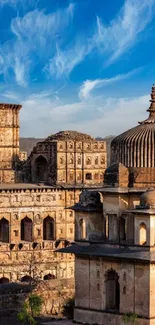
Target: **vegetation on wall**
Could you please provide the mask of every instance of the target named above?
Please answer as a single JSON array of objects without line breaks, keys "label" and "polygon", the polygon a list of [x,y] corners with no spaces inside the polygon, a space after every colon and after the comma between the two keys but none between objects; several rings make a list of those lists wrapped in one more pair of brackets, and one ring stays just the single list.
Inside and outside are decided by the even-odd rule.
[{"label": "vegetation on wall", "polygon": [[68,319],[73,319],[73,315],[75,302],[75,298],[73,297],[71,298],[69,298],[65,301],[62,312],[63,316],[64,316]]},{"label": "vegetation on wall", "polygon": [[130,313],[125,313],[122,317],[122,322],[123,320],[124,324],[137,324],[138,322],[138,315],[136,313],[128,312]]}]

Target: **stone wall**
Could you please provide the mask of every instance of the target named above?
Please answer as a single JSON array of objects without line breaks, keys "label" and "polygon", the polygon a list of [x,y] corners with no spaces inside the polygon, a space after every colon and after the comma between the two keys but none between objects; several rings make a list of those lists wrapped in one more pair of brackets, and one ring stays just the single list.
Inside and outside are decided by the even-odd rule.
[{"label": "stone wall", "polygon": [[14,311],[16,312],[20,311],[23,304],[27,298],[30,293],[36,294],[42,297],[43,302],[42,309],[41,313],[44,314],[57,315],[61,316],[63,306],[66,300],[70,297],[74,297],[74,279],[60,279],[58,280],[38,281],[32,291],[29,284],[19,283],[15,283],[2,285],[3,289],[0,289],[0,314],[5,312],[7,314]]},{"label": "stone wall", "polygon": [[[84,323],[95,324],[93,323],[103,324],[103,319],[113,318],[106,310],[106,297],[108,293],[106,290],[106,275],[108,271],[114,270],[118,276],[120,295],[120,300],[119,313],[124,314],[128,312],[135,312],[139,316],[145,319],[150,316],[149,304],[150,298],[149,299],[150,281],[150,266],[145,264],[141,264],[129,262],[120,262],[108,261],[96,258],[86,259],[88,258],[80,258],[76,257],[75,266],[75,271],[76,285],[75,289],[76,293],[75,309],[75,313],[74,317],[75,321],[81,321]],[[153,305],[153,295],[152,293],[152,307]],[[116,323],[119,317],[115,318]],[[154,272],[152,268],[152,277]],[[152,308],[152,315],[154,313]]]},{"label": "stone wall", "polygon": [[[25,276],[30,276],[38,281],[43,281],[47,283],[44,279],[50,275],[52,282],[59,280],[74,279],[74,257],[70,254],[59,254],[54,251],[58,248],[65,247],[69,242],[74,240],[74,211],[71,210],[71,206],[78,202],[80,190],[64,190],[41,187],[35,188],[28,188],[17,185],[12,190],[6,189],[0,190],[0,259],[0,283],[8,281],[12,283],[21,283]],[[53,237],[50,241],[44,238],[44,221],[47,217],[52,219]],[[32,227],[32,238],[28,237],[28,240],[23,240],[22,235],[22,220],[29,219],[29,223]],[[50,295],[46,287],[46,296]],[[69,292],[69,287],[67,287],[66,292]],[[51,294],[51,299],[54,299]]]}]

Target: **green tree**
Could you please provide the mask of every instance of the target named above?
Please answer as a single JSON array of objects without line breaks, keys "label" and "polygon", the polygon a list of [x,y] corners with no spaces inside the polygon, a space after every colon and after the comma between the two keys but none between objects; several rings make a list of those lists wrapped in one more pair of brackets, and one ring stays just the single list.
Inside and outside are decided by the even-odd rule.
[{"label": "green tree", "polygon": [[25,324],[36,325],[36,321],[34,317],[39,315],[40,314],[43,302],[42,298],[39,296],[35,294],[31,294],[28,298],[28,299],[24,304],[22,308],[21,312],[19,312],[17,316],[18,316],[18,320],[23,324]]}]

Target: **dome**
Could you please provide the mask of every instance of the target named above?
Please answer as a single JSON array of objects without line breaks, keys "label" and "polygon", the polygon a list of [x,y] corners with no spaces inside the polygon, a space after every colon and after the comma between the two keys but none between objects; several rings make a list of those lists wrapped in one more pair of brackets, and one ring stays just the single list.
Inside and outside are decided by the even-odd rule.
[{"label": "dome", "polygon": [[155,84],[152,88],[151,98],[150,102],[151,102],[149,109],[147,110],[149,113],[149,117],[145,120],[139,123],[139,125],[131,129],[130,129],[113,139],[111,143],[111,164],[119,162],[123,164],[127,167],[155,167],[155,109]]},{"label": "dome", "polygon": [[140,200],[140,206],[144,208],[155,208],[155,190],[151,189],[148,190],[144,193],[141,195]]},{"label": "dome", "polygon": [[96,206],[96,205],[101,203],[100,198],[100,194],[98,192],[94,191],[88,191],[87,190],[83,191],[80,195],[79,202],[81,206]]},{"label": "dome", "polygon": [[91,141],[95,139],[93,138],[89,135],[75,131],[71,131],[69,130],[67,131],[61,131],[55,134],[49,136],[45,141],[55,141],[53,140],[62,141],[70,141],[68,140],[75,141],[88,141],[86,140]]}]

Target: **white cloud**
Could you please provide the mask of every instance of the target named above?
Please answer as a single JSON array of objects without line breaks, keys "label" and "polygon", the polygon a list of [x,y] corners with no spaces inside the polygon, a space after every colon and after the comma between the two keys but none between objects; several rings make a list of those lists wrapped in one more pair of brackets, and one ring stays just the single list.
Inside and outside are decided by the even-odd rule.
[{"label": "white cloud", "polygon": [[143,121],[149,114],[145,112],[148,107],[149,99],[148,95],[138,97],[134,98],[110,98],[102,99],[102,104],[101,102],[97,103],[97,99],[93,98],[94,106],[94,110],[96,107],[96,114],[94,114],[93,119],[88,117],[91,111],[91,107],[89,106],[89,102],[85,102],[85,109],[87,113],[87,119],[81,119],[81,121],[76,123],[76,121],[72,124],[72,128],[80,131],[84,130],[83,131],[94,136],[106,136],[111,134],[116,135],[121,133],[137,125],[138,125],[138,121]]},{"label": "white cloud", "polygon": [[[46,65],[44,70],[54,77],[58,79],[64,76],[68,76],[78,64],[84,60],[86,56],[94,50],[99,50],[100,54],[105,56],[103,60],[108,64],[112,63],[131,47],[135,44],[138,39],[138,37],[145,29],[151,20],[154,14],[155,4],[155,0],[126,0],[123,7],[122,6],[118,14],[114,19],[109,22],[109,25],[106,26],[99,17],[97,17],[95,33],[89,38],[83,35],[79,41],[74,41],[74,43],[66,47],[65,48],[57,45],[56,53],[49,61]],[[100,79],[92,82],[96,86],[100,84]],[[91,87],[93,85],[91,83],[87,83],[87,87]]]},{"label": "white cloud", "polygon": [[6,5],[8,5],[12,7],[15,7],[17,10],[17,7],[22,6],[20,7],[24,7],[26,8],[30,6],[37,5],[37,4],[39,0],[0,0],[0,6],[2,6],[2,7]]},{"label": "white cloud", "polygon": [[57,11],[49,14],[45,14],[43,10],[36,9],[32,11],[30,11],[22,17],[18,16],[12,20],[11,25],[11,30],[14,36],[14,38],[6,43],[0,47],[0,74],[4,74],[5,78],[10,78],[11,73],[14,74],[17,84],[23,87],[27,86],[29,76],[32,68],[39,62],[41,70],[41,65],[44,66],[48,58],[55,54],[55,45],[57,37],[62,33],[70,22],[73,16],[74,8],[74,4],[71,3],[67,8],[57,10]]},{"label": "white cloud", "polygon": [[99,17],[97,17],[97,25],[96,32],[93,39],[94,43],[102,53],[106,53],[108,57],[108,65],[117,59],[125,52],[131,47],[135,44],[140,33],[143,32],[146,27],[152,19],[154,14],[155,4],[155,0],[126,0],[123,6],[116,17],[112,20],[108,26],[105,25]]},{"label": "white cloud", "polygon": [[99,88],[115,82],[117,82],[128,78],[132,76],[133,76],[133,74],[137,73],[140,68],[139,69],[135,69],[132,71],[125,74],[119,75],[114,76],[116,77],[100,79],[92,80],[88,80],[84,81],[79,90],[79,97],[81,100],[85,100],[89,98],[90,94],[95,88]]},{"label": "white cloud", "polygon": [[19,94],[15,93],[17,92],[11,91],[7,91],[5,92],[4,92],[2,96],[12,101],[12,100],[15,101],[20,102],[21,99],[20,98]]},{"label": "white cloud", "polygon": [[63,51],[61,50],[60,49],[58,45],[57,46],[56,54],[49,62],[45,67],[45,71],[49,73],[50,73],[51,76],[53,76],[58,79],[64,76],[68,76],[77,65],[83,60],[87,53],[87,49],[84,45],[80,44],[77,43],[75,46]]},{"label": "white cloud", "polygon": [[27,42],[32,49],[37,46],[43,47],[43,52],[47,45],[51,48],[52,44],[48,44],[51,43],[53,39],[58,37],[59,35],[70,22],[73,16],[74,9],[74,5],[70,4],[67,8],[58,10],[52,13],[45,14],[43,10],[37,10],[29,11],[25,16],[21,17],[18,16],[12,20],[11,25],[11,31],[15,34],[19,41]]},{"label": "white cloud", "polygon": [[21,136],[29,136],[44,137],[61,130],[65,130],[69,129],[87,133],[93,136],[105,136],[111,134],[118,134],[136,125],[138,121],[144,120],[147,116],[146,110],[149,104],[149,96],[147,95],[134,98],[113,98],[109,97],[105,98],[102,96],[98,97],[94,96],[84,101],[76,101],[68,104],[56,97],[54,93],[46,92],[34,94],[26,98],[21,102],[23,106],[21,113]]}]

